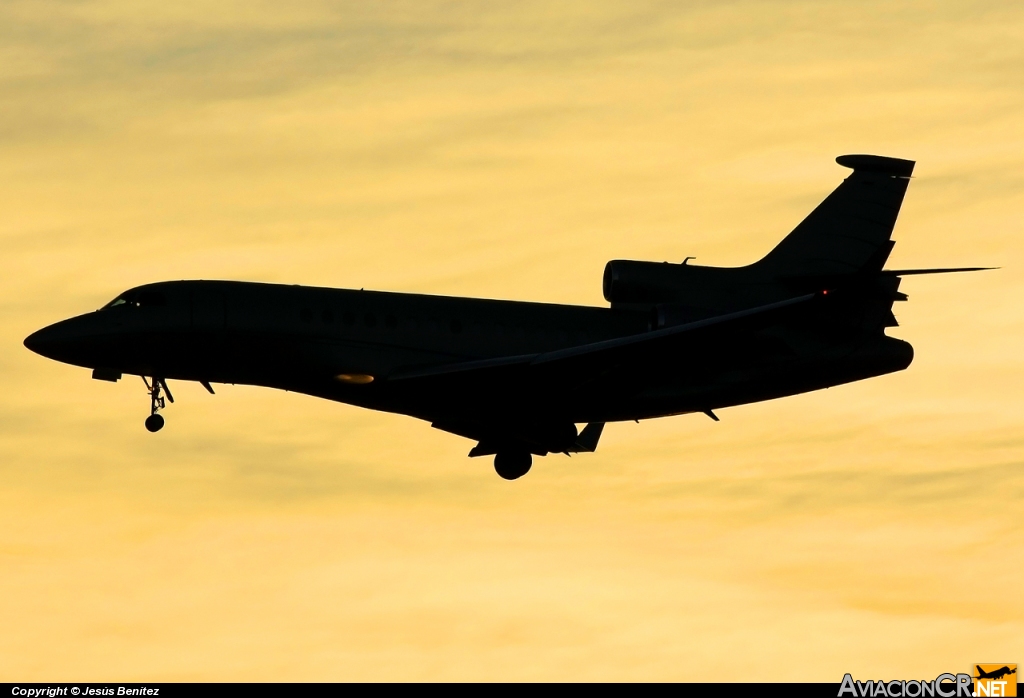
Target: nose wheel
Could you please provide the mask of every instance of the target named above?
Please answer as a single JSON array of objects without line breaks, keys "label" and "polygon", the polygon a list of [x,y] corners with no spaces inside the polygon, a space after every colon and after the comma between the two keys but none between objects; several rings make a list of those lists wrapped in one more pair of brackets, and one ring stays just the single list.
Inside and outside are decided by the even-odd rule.
[{"label": "nose wheel", "polygon": [[174,399],[172,394],[163,378],[153,377],[151,381],[144,376],[142,378],[145,384],[151,400],[151,415],[145,419],[145,427],[149,432],[154,433],[163,428],[165,421],[158,411],[165,408],[166,404],[165,399],[173,403]]}]

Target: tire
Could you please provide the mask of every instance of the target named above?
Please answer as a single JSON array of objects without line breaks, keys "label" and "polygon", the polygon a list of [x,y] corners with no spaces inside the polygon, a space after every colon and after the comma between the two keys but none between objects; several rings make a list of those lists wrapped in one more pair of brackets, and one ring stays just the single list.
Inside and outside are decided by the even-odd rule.
[{"label": "tire", "polygon": [[494,467],[497,474],[505,480],[515,480],[527,474],[531,468],[532,464],[532,455],[527,452],[514,452],[499,452],[494,459]]},{"label": "tire", "polygon": [[157,414],[153,414],[145,419],[145,427],[149,432],[154,433],[163,428],[165,421],[161,415]]}]

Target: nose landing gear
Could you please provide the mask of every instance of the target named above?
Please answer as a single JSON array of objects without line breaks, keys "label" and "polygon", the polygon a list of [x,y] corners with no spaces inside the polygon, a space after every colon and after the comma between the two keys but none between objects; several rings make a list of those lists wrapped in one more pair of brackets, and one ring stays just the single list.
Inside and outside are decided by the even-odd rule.
[{"label": "nose landing gear", "polygon": [[151,383],[144,375],[142,378],[150,395],[151,401],[151,415],[145,419],[145,427],[149,432],[154,433],[163,428],[165,421],[163,417],[158,414],[158,410],[165,408],[165,399],[163,394],[166,394],[166,399],[173,403],[174,399],[172,394],[163,378],[153,377]]}]

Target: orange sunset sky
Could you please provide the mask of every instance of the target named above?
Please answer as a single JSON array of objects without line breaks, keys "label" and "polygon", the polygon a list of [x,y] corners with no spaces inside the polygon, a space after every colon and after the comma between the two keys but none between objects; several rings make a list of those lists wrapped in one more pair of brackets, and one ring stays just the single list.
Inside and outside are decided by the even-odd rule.
[{"label": "orange sunset sky", "polygon": [[[1024,618],[1019,579],[1024,550],[1024,4],[1006,1],[404,2],[162,2],[11,0],[0,5],[0,676],[4,680],[234,680],[503,679],[812,680],[926,678],[981,662],[1024,662]],[[597,454],[538,459],[528,477],[509,484],[495,476],[489,459],[467,459],[472,443],[409,419],[262,388],[176,384],[164,431],[147,434],[148,396],[134,376],[113,385],[28,352],[20,342],[35,328],[99,307],[128,287],[160,279],[217,278],[601,305],[602,265],[612,257],[742,265],[764,254],[848,174],[833,158],[858,151],[913,159],[919,162],[896,231],[890,267],[998,265],[998,272],[907,278],[892,334],[913,343],[917,358],[906,372],[783,400],[722,410],[720,424],[699,415],[607,426]]]}]

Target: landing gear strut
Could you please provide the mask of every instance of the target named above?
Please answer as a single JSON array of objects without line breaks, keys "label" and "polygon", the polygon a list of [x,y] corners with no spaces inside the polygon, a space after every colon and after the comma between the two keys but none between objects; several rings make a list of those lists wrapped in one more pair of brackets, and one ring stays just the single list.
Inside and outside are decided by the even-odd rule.
[{"label": "landing gear strut", "polygon": [[524,451],[503,451],[496,454],[494,460],[494,464],[495,470],[500,477],[507,480],[515,480],[527,474],[531,468],[532,464],[532,455]]},{"label": "landing gear strut", "polygon": [[174,398],[166,383],[165,379],[154,377],[151,383],[144,375],[142,378],[150,395],[151,401],[151,415],[145,419],[145,427],[149,432],[154,433],[160,430],[164,425],[165,421],[163,417],[158,414],[158,410],[165,408],[165,399],[163,395],[165,393],[168,400],[173,404]]}]

